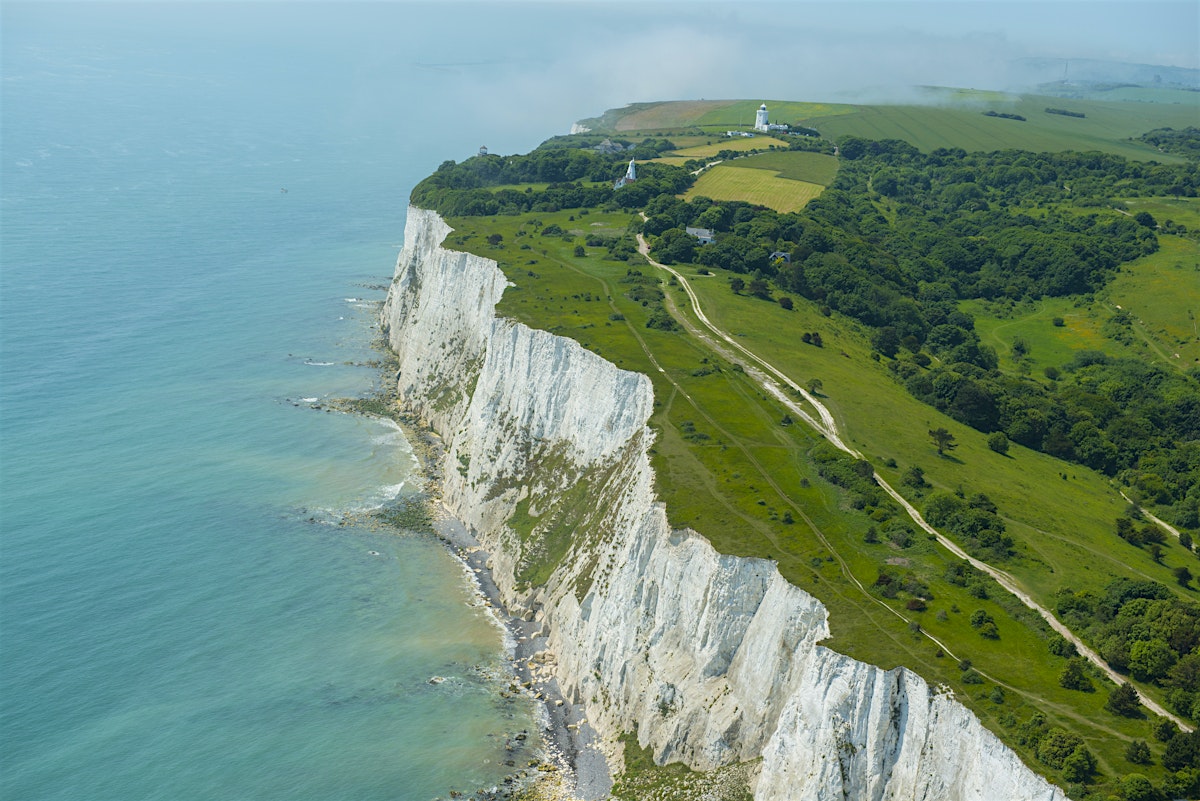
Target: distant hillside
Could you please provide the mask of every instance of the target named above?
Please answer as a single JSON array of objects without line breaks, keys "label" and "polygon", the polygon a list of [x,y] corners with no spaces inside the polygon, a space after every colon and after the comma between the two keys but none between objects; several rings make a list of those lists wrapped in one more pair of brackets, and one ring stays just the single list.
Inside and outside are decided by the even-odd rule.
[{"label": "distant hillside", "polygon": [[1177,67],[1086,59],[1057,59],[1031,58],[1017,61],[1012,65],[1019,76],[1031,85],[1044,84],[1083,87],[1087,86],[1120,85],[1147,88],[1168,88],[1188,90],[1200,90],[1200,70]]},{"label": "distant hillside", "polygon": [[[902,139],[927,152],[940,147],[979,151],[1018,149],[1037,151],[1095,150],[1134,159],[1173,162],[1178,160],[1134,139],[1155,128],[1186,128],[1200,122],[1200,92],[1168,87],[1136,90],[1127,86],[1108,89],[1138,100],[1107,101],[1048,95],[1016,95],[970,90],[925,90],[928,102],[920,105],[860,105],[766,100],[773,121],[813,128],[829,139],[849,135],[873,139]],[[750,127],[758,100],[708,100],[634,104],[579,123],[594,131],[642,132],[689,128],[709,132]],[[1161,94],[1190,102],[1148,102]],[[1066,110],[1082,116],[1047,113],[1046,108]],[[1015,115],[1025,120],[985,115],[988,111],[1001,115]]]}]

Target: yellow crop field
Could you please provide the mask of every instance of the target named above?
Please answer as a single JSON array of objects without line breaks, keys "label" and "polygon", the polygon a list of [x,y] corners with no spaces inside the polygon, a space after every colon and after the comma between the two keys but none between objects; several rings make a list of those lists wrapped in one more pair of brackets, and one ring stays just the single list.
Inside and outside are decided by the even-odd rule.
[{"label": "yellow crop field", "polygon": [[713,157],[723,150],[730,150],[741,152],[752,150],[766,150],[773,145],[780,148],[787,148],[787,143],[773,137],[761,136],[747,137],[724,138],[718,142],[684,149],[672,152],[672,156],[688,159]]},{"label": "yellow crop field", "polygon": [[820,195],[825,188],[818,184],[783,178],[768,170],[719,165],[704,172],[684,197],[704,196],[717,200],[728,200],[743,201],[768,207],[780,212],[791,212],[800,210],[811,200]]}]

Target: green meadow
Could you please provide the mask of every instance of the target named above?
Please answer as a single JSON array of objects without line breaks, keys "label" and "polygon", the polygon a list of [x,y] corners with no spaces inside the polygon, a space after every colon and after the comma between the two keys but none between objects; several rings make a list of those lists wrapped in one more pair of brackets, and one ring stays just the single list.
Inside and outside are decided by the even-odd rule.
[{"label": "green meadow", "polygon": [[720,164],[708,169],[698,177],[695,183],[683,196],[689,199],[701,195],[715,200],[742,201],[770,208],[782,213],[799,211],[811,200],[820,195],[824,188],[821,184],[781,177],[777,174],[766,170],[743,167],[740,159],[729,164]]},{"label": "green meadow", "polygon": [[[905,517],[889,500],[864,505],[817,473],[821,437],[785,416],[785,411],[736,366],[684,331],[648,327],[658,303],[632,299],[629,270],[655,274],[645,262],[607,259],[605,248],[582,246],[588,234],[613,237],[625,232],[630,215],[592,211],[452,219],[446,246],[496,259],[512,283],[499,306],[499,313],[573,339],[617,365],[650,376],[655,394],[653,462],[657,494],[665,502],[672,525],[697,529],[723,553],[772,559],[788,580],[819,597],[830,610],[831,648],[883,667],[908,666],[936,685],[946,685],[1037,770],[1056,777],[1019,743],[1018,727],[1036,712],[1085,738],[1106,778],[1128,769],[1122,753],[1130,738],[1152,741],[1149,720],[1116,717],[1102,709],[1109,686],[1094,676],[1097,693],[1062,689],[1056,680],[1066,661],[1050,652],[1046,624],[996,585],[979,577],[966,584],[950,580],[959,561],[905,524]],[[1048,607],[1059,588],[1100,589],[1115,576],[1145,577],[1175,587],[1169,570],[1191,558],[1177,546],[1168,547],[1161,565],[1115,536],[1112,525],[1125,503],[1103,477],[1016,446],[1004,457],[987,448],[984,437],[913,399],[871,355],[866,333],[858,324],[797,299],[794,309],[730,292],[727,274],[691,278],[710,318],[802,384],[820,378],[821,394],[852,442],[895,487],[907,467],[920,465],[933,488],[909,494],[916,506],[933,489],[987,493],[997,505],[1018,545],[1018,555],[1001,564]],[[678,318],[695,324],[681,288],[663,274],[664,303]],[[939,457],[926,432],[940,425],[952,430],[960,446]],[[967,621],[978,609],[995,619],[1000,639],[985,639]],[[825,346],[805,345],[799,334],[820,331]],[[887,595],[881,583],[884,573],[906,589]],[[568,233],[545,237],[539,232],[554,223]],[[485,240],[496,232],[503,238],[497,246]]]},{"label": "green meadow", "polygon": [[800,151],[777,151],[739,159],[736,166],[740,167],[767,170],[774,172],[781,178],[808,182],[828,187],[837,175],[838,161],[836,157],[820,153]]}]

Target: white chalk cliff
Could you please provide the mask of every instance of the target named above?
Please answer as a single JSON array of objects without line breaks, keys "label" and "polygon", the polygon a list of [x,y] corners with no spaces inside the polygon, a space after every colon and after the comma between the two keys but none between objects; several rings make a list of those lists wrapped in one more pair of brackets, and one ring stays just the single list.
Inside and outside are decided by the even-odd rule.
[{"label": "white chalk cliff", "polygon": [[441,247],[451,229],[433,212],[409,208],[404,244],[382,319],[399,360],[398,387],[403,401],[444,437],[444,502],[493,554],[495,579],[511,610],[536,614],[547,625],[559,683],[568,699],[583,704],[611,766],[620,769],[619,733],[634,731],[659,762],[680,761],[699,771],[761,757],[755,799],[979,799],[1065,799],[1063,792],[1029,769],[961,704],[904,668],[885,671],[820,646],[828,634],[826,610],[817,599],[785,581],[770,561],[720,555],[696,532],[671,530],[662,504],[655,500],[649,458],[652,387],[647,377],[619,369],[573,341],[496,316],[493,310],[508,282],[493,261]]}]

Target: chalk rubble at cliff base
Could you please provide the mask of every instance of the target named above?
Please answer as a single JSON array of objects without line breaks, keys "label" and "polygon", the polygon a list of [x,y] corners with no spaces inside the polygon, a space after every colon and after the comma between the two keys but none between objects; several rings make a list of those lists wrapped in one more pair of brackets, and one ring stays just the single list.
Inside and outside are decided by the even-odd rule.
[{"label": "chalk rubble at cliff base", "polygon": [[[652,390],[647,377],[619,369],[571,340],[496,317],[495,307],[508,282],[493,260],[440,247],[451,230],[436,213],[410,207],[402,251],[382,318],[399,363],[398,389],[401,400],[444,438],[442,501],[492,556],[493,577],[506,607],[545,624],[557,682],[568,701],[582,705],[608,766],[622,770],[620,734],[633,731],[659,762],[680,761],[698,771],[762,757],[753,796],[760,801],[791,799],[1035,799],[1039,801],[1066,799],[1061,790],[1033,772],[966,708],[907,669],[882,670],[822,647],[828,631],[826,610],[817,599],[785,581],[770,561],[719,555],[700,534],[671,530],[663,506],[654,499],[649,455]],[[597,508],[544,585],[526,588],[517,577],[531,544],[508,524],[521,501],[547,508],[576,482],[591,479]],[[580,790],[593,798],[608,791],[593,785]],[[543,467],[552,453],[557,478]]]}]

